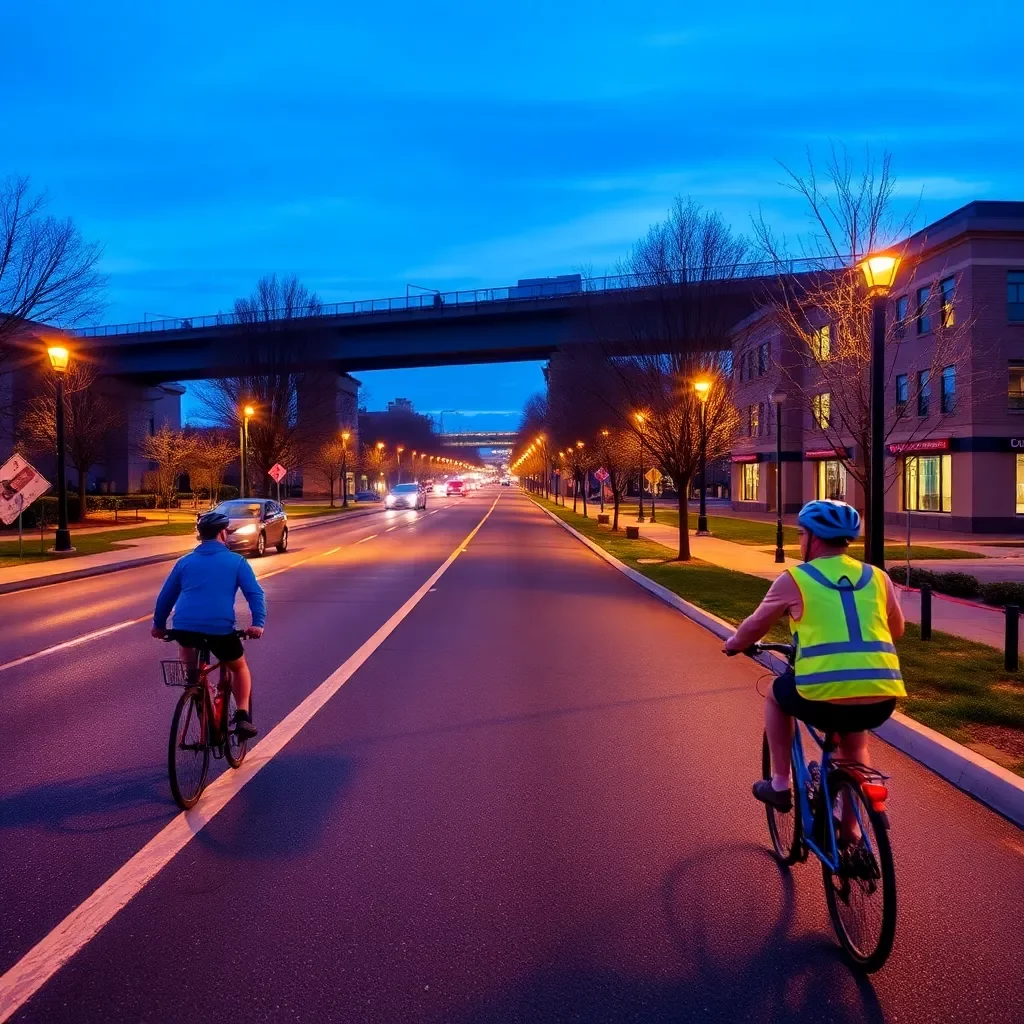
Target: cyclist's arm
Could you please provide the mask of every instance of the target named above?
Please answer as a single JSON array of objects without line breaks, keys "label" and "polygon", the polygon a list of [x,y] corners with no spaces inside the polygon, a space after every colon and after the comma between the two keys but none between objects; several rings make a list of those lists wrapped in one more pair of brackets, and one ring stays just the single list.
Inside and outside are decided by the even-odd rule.
[{"label": "cyclist's arm", "polygon": [[181,563],[177,562],[161,588],[156,601],[153,619],[153,628],[158,629],[165,629],[168,618],[181,592]]},{"label": "cyclist's arm", "polygon": [[773,583],[758,608],[738,626],[736,632],[725,644],[726,650],[739,652],[745,650],[765,636],[775,624],[791,612],[800,602],[800,595],[798,587],[788,572],[783,572]]},{"label": "cyclist's arm", "polygon": [[890,632],[894,640],[898,640],[905,634],[905,618],[898,600],[895,586],[888,574],[883,573],[887,594],[887,619]]},{"label": "cyclist's arm", "polygon": [[249,607],[252,620],[252,626],[260,629],[264,627],[266,619],[266,603],[263,589],[258,582],[251,566],[246,559],[240,557],[237,581]]}]

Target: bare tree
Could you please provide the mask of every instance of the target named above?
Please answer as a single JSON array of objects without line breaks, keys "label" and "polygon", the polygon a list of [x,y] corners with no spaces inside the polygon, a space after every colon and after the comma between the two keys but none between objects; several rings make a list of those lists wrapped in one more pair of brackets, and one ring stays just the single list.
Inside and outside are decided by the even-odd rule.
[{"label": "bare tree", "polygon": [[392,467],[394,463],[394,456],[386,445],[379,446],[379,442],[366,442],[361,445],[361,467],[368,477],[371,490],[380,480],[385,488],[389,487]]},{"label": "bare tree", "polygon": [[239,458],[238,442],[219,430],[185,428],[184,434],[192,440],[183,468],[188,475],[194,498],[198,499],[200,492],[206,490],[211,506],[218,501],[226,468]]},{"label": "bare tree", "polygon": [[336,483],[341,480],[347,458],[347,446],[339,439],[332,439],[324,442],[315,452],[312,461],[313,467],[320,472],[329,485],[330,505],[334,507],[335,487]]},{"label": "bare tree", "polygon": [[[76,360],[70,363],[64,375],[65,449],[68,458],[78,475],[79,521],[86,517],[86,498],[88,474],[92,467],[103,461],[110,432],[123,425],[125,418],[122,407],[96,386],[97,372],[90,364]],[[41,392],[28,401],[20,420],[19,429],[29,450],[52,453],[56,447],[56,377],[52,374],[44,374]]]},{"label": "bare tree", "polygon": [[178,479],[192,459],[196,443],[195,439],[184,431],[171,429],[167,424],[163,424],[154,434],[144,436],[139,443],[139,452],[142,457],[156,464],[155,477],[157,492],[163,498],[168,518]]},{"label": "bare tree", "polygon": [[728,300],[730,282],[745,272],[746,240],[735,235],[716,211],[707,211],[693,201],[678,198],[664,222],[654,225],[618,269],[632,287],[623,294],[624,316],[609,322],[605,306],[592,305],[590,323],[594,341],[567,349],[576,388],[601,409],[610,427],[631,430],[659,469],[673,478],[678,490],[679,527],[678,558],[690,559],[688,509],[690,484],[699,467],[701,452],[701,405],[693,385],[703,379],[712,385],[706,408],[706,451],[709,462],[729,451],[739,421],[732,403],[732,381],[728,371],[733,309]]},{"label": "bare tree", "polygon": [[254,413],[250,420],[247,468],[250,484],[265,495],[269,486],[267,473],[277,462],[292,468],[310,458],[323,441],[332,409],[326,405],[319,409],[299,408],[299,398],[304,376],[296,361],[293,340],[285,332],[275,329],[288,320],[317,315],[321,309],[320,299],[293,276],[281,280],[272,274],[261,279],[252,295],[235,301],[235,314],[240,323],[250,326],[238,348],[237,361],[242,370],[238,375],[208,382],[199,392],[208,419],[229,430],[239,430],[245,405],[253,405]]},{"label": "bare tree", "polygon": [[[831,148],[821,178],[809,152],[805,172],[784,167],[788,186],[803,200],[811,225],[810,235],[794,253],[760,215],[753,225],[762,253],[777,268],[776,280],[766,303],[767,316],[752,324],[739,345],[766,331],[777,330],[797,356],[779,361],[780,382],[787,394],[787,405],[798,407],[860,485],[865,498],[865,534],[869,535],[871,456],[870,404],[871,310],[858,264],[866,255],[887,250],[909,235],[913,211],[899,219],[894,210],[895,179],[888,152],[876,161],[869,151],[860,167],[844,149]],[[955,294],[943,297],[933,313],[930,343],[918,347],[907,378],[941,382],[943,371],[954,374],[958,388],[984,385],[974,368],[983,363],[969,349],[970,324],[955,312]],[[941,427],[955,409],[930,401],[927,415],[909,416],[910,395],[905,400],[888,407],[883,444],[897,431],[903,441],[923,439]],[[888,318],[886,346],[886,394],[892,393],[900,346],[913,311],[901,320],[894,315]],[[902,280],[911,279],[922,246],[920,238],[899,243]],[[896,461],[886,460],[887,489],[897,477]],[[806,273],[791,273],[793,256],[800,258]]]},{"label": "bare tree", "polygon": [[634,431],[620,427],[602,429],[598,434],[596,445],[596,459],[608,474],[607,484],[612,493],[613,505],[612,531],[618,531],[620,506],[627,492],[628,484],[633,471],[639,464],[639,443]]},{"label": "bare tree", "polygon": [[39,321],[67,327],[98,316],[104,308],[103,295],[107,278],[96,270],[103,253],[98,244],[85,242],[71,219],[61,219],[45,214],[48,198],[44,192],[33,192],[28,177],[8,177],[0,181],[0,366],[11,350],[24,321]]}]

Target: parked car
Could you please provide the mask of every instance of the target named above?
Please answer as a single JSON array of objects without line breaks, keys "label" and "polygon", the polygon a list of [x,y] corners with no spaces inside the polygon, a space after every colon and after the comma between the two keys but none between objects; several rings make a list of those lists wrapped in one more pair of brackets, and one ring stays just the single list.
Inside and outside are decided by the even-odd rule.
[{"label": "parked car", "polygon": [[377,492],[373,490],[362,490],[356,492],[353,497],[357,502],[368,502],[381,500],[381,495]]},{"label": "parked car", "polygon": [[278,502],[268,499],[238,499],[221,502],[214,509],[228,516],[227,545],[229,549],[261,557],[268,546],[273,545],[281,554],[287,550],[289,535],[287,515],[284,509]]},{"label": "parked car", "polygon": [[392,488],[385,498],[385,503],[388,508],[398,508],[425,509],[427,504],[427,493],[424,487],[416,482],[398,484]]},{"label": "parked car", "polygon": [[457,496],[468,496],[468,490],[462,480],[452,480],[447,482],[446,491],[446,497]]}]

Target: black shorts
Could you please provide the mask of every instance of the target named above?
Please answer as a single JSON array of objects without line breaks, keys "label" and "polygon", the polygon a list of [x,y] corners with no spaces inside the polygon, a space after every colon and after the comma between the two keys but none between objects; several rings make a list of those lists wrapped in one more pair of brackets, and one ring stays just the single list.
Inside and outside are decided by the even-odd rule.
[{"label": "black shorts", "polygon": [[184,630],[175,630],[168,631],[180,645],[187,648],[197,649],[202,647],[208,649],[211,655],[219,661],[231,662],[242,658],[244,654],[243,646],[239,637],[233,633],[225,635],[214,635]]},{"label": "black shorts", "polygon": [[775,679],[772,690],[776,702],[784,712],[823,731],[844,733],[864,731],[877,728],[889,718],[895,709],[896,700],[891,698],[872,703],[858,704],[842,704],[819,700],[809,700],[798,693],[793,672],[788,670]]}]

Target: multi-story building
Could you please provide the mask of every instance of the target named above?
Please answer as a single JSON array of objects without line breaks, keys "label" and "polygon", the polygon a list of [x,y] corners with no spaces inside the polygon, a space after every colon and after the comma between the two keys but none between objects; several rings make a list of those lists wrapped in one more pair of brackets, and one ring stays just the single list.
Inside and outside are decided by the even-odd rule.
[{"label": "multi-story building", "polygon": [[[912,237],[888,303],[886,424],[886,520],[930,528],[984,533],[1024,531],[1024,202],[978,202],[961,208]],[[781,410],[783,509],[790,512],[814,497],[839,497],[863,508],[865,495],[856,478],[863,471],[865,434],[836,423],[836,403],[850,403],[850,394],[835,394],[837,375],[822,373],[821,362],[829,358],[834,326],[820,310],[807,311],[810,329],[798,340],[783,330],[774,310],[764,308],[733,329],[735,400],[741,414],[741,434],[732,453],[732,507],[766,511],[776,508],[776,409]],[[866,374],[853,374],[841,387],[867,389]]]}]

